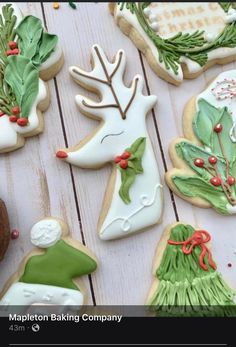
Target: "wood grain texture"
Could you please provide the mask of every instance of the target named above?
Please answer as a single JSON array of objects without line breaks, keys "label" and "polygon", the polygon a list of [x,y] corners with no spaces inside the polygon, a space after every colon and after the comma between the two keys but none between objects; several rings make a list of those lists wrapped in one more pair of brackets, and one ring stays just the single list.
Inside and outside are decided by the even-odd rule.
[{"label": "wood grain texture", "polygon": [[[200,92],[210,80],[223,70],[236,68],[236,64],[229,64],[223,67],[215,66],[194,80],[185,80],[180,87],[170,85],[156,76],[130,40],[120,32],[108,10],[106,3],[79,3],[76,10],[71,9],[67,3],[61,3],[60,9],[56,11],[52,8],[52,3],[19,3],[20,8],[26,13],[30,13],[45,19],[49,31],[58,35],[65,54],[65,65],[56,78],[49,82],[51,94],[51,105],[45,113],[45,130],[42,135],[28,140],[24,148],[16,152],[0,156],[0,196],[7,205],[11,227],[19,229],[21,233],[20,239],[11,242],[10,246],[0,267],[0,289],[7,278],[15,271],[20,260],[31,248],[28,231],[37,220],[50,215],[64,219],[71,229],[73,237],[84,242],[96,255],[99,261],[98,270],[89,278],[83,280],[89,292],[89,303],[106,304],[143,304],[152,281],[152,263],[157,243],[166,225],[175,222],[178,218],[182,221],[208,230],[213,236],[212,245],[214,257],[218,261],[219,269],[232,287],[236,289],[236,245],[235,216],[223,217],[211,210],[197,208],[171,194],[168,187],[164,184],[164,213],[162,223],[140,234],[121,240],[102,242],[95,233],[103,197],[111,170],[109,166],[99,170],[85,170],[69,166],[55,158],[55,152],[60,148],[77,144],[97,126],[97,122],[82,115],[77,108],[74,99],[76,94],[91,95],[72,81],[68,72],[69,65],[78,65],[86,70],[90,70],[90,54],[92,45],[98,43],[111,59],[121,47],[127,54],[126,84],[130,83],[133,76],[138,73],[146,77],[146,93],[157,94],[158,102],[153,112],[149,114],[147,121],[149,130],[162,178],[167,168],[171,167],[168,151],[168,144],[175,138],[183,135],[182,126],[182,114],[185,104],[190,97]],[[234,264],[231,268],[227,267],[227,263]]]}]

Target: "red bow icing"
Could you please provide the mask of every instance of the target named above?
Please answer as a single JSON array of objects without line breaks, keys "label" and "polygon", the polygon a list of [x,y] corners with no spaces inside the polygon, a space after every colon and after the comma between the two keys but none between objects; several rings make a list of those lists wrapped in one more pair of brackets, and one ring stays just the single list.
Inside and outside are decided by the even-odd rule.
[{"label": "red bow icing", "polygon": [[181,242],[177,242],[172,240],[168,240],[168,244],[173,245],[182,245],[182,250],[184,254],[188,255],[192,253],[193,249],[195,246],[199,246],[202,250],[199,257],[199,264],[200,266],[203,270],[208,271],[207,265],[204,262],[204,258],[207,253],[208,257],[208,263],[215,271],[217,267],[215,263],[212,258],[212,255],[210,251],[205,244],[209,241],[210,241],[211,237],[209,233],[207,231],[201,230],[196,230],[193,235],[186,240]]}]

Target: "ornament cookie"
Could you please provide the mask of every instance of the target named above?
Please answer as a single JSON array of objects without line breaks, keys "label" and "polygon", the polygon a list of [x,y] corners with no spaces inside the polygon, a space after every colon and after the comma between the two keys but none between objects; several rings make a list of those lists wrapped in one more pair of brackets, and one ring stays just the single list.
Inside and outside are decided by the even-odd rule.
[{"label": "ornament cookie", "polygon": [[179,196],[193,204],[200,207],[211,207],[221,214],[230,215],[236,213],[236,114],[236,70],[231,70],[220,74],[207,88],[195,98],[191,99],[185,108],[183,126],[185,138],[178,138],[170,145],[169,152],[174,168],[167,172],[166,177],[166,181],[170,188]]},{"label": "ornament cookie", "polygon": [[173,2],[142,2],[138,3],[132,2],[109,3],[110,12],[114,15],[115,21],[125,35],[126,34],[143,53],[148,61],[151,67],[158,76],[173,84],[178,85],[182,82],[184,78],[194,78],[211,66],[215,64],[224,64],[236,60],[236,7],[235,3],[213,3],[195,2],[191,3]]},{"label": "ornament cookie", "polygon": [[213,316],[222,315],[226,316],[235,314],[236,304],[234,300],[236,292],[229,287],[225,282],[222,276],[217,270],[217,266],[213,259],[209,244],[211,237],[207,231],[195,229],[191,226],[180,223],[177,223],[166,228],[158,245],[153,266],[153,273],[155,279],[150,290],[146,304],[158,315],[181,316]]},{"label": "ornament cookie", "polygon": [[10,238],[10,228],[9,223],[7,210],[5,205],[3,201],[0,198],[0,261],[2,260],[7,249],[9,244]]},{"label": "ornament cookie", "polygon": [[101,120],[101,124],[94,133],[85,138],[80,144],[74,147],[58,151],[56,156],[69,163],[84,168],[99,168],[110,162],[114,166],[105,197],[98,225],[100,239],[107,240],[124,237],[141,230],[158,222],[162,213],[162,193],[159,172],[149,136],[147,132],[145,121],[146,115],[156,103],[156,96],[146,96],[142,95],[143,79],[139,74],[135,76],[130,87],[124,86],[123,77],[126,61],[124,50],[119,50],[113,63],[109,62],[103,51],[98,45],[94,45],[92,49],[93,71],[87,72],[75,66],[70,68],[70,74],[75,81],[83,87],[99,94],[101,98],[101,102],[96,102],[81,95],[76,95],[76,102],[82,113],[92,118]]},{"label": "ornament cookie", "polygon": [[44,124],[42,112],[46,110],[50,101],[48,87],[44,82],[54,77],[63,65],[63,54],[61,49],[58,44],[58,40],[57,36],[45,32],[41,20],[31,15],[24,17],[18,7],[12,4],[5,5],[0,5],[0,34],[1,38],[0,61],[0,153],[9,152],[17,149],[23,146],[25,142],[25,138],[36,135],[43,131]]},{"label": "ornament cookie", "polygon": [[69,235],[68,228],[66,224],[60,220],[53,218],[47,218],[40,221],[33,226],[31,230],[31,242],[38,248],[32,251],[21,263],[18,272],[11,277],[7,283],[0,296],[0,305],[4,305],[6,310],[12,305],[22,305],[26,306],[36,304],[42,304],[74,306],[78,307],[84,304],[85,300],[85,296],[78,278],[91,273],[96,270],[97,264],[96,259],[88,249],[79,242],[72,239]]}]

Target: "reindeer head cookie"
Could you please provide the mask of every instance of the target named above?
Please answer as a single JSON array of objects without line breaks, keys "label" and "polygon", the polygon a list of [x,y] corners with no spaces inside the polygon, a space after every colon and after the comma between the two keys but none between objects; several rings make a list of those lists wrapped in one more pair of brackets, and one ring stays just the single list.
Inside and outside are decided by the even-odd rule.
[{"label": "reindeer head cookie", "polygon": [[135,76],[130,87],[124,86],[123,77],[126,61],[124,51],[119,50],[113,63],[109,62],[103,51],[98,45],[94,45],[92,49],[93,71],[86,72],[76,66],[70,67],[70,73],[75,81],[85,88],[98,93],[101,97],[101,102],[96,102],[81,95],[76,95],[76,101],[82,113],[93,118],[101,120],[101,124],[96,133],[88,137],[75,147],[58,151],[56,156],[69,163],[84,168],[98,168],[108,163],[112,163],[113,170],[100,217],[98,228],[100,239],[109,240],[126,236],[158,222],[161,216],[162,208],[162,194],[159,173],[149,136],[147,132],[145,121],[146,115],[156,103],[156,96],[146,96],[142,95],[143,79],[139,74]]}]

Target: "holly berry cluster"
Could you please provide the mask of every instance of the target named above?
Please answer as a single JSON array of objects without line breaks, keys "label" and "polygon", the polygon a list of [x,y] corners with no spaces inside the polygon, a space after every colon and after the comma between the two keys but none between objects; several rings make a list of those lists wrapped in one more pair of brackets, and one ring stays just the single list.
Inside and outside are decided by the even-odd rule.
[{"label": "holly berry cluster", "polygon": [[[218,174],[217,176],[213,176],[210,180],[210,182],[212,185],[217,187],[223,184],[222,179]],[[194,161],[194,165],[198,167],[208,169],[208,168],[205,164],[204,160],[201,158],[196,158]],[[218,160],[217,157],[213,156],[209,156],[208,160],[209,164],[211,164],[213,168],[217,163]],[[232,186],[233,185],[235,184],[235,178],[232,176],[228,175],[227,180],[228,185]],[[218,123],[219,124],[216,124],[214,128],[214,132],[219,133],[221,132],[223,128],[222,124]]]},{"label": "holly berry cluster", "polygon": [[[14,106],[11,110],[12,115],[9,116],[9,120],[14,123],[15,122],[20,126],[26,126],[28,124],[28,120],[27,118],[19,117],[21,110],[20,112],[20,107],[18,106]],[[4,116],[5,114],[4,112],[0,111],[0,117]]]},{"label": "holly berry cluster", "polygon": [[119,164],[120,168],[125,169],[127,169],[128,165],[128,159],[130,158],[131,154],[130,152],[126,151],[121,154],[123,155],[117,156],[115,157],[114,162],[117,164]]},{"label": "holly berry cluster", "polygon": [[17,55],[19,54],[19,50],[18,47],[17,42],[13,41],[9,41],[11,42],[8,42],[8,45],[10,49],[6,51],[6,55],[8,56],[13,55]]}]

